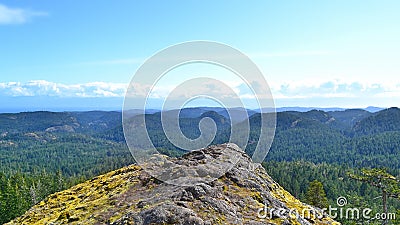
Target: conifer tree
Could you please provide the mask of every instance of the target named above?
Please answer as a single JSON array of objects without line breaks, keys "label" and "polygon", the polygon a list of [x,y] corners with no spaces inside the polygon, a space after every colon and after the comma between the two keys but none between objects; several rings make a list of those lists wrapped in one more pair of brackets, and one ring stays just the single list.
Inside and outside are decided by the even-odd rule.
[{"label": "conifer tree", "polygon": [[[387,216],[388,214],[387,199],[391,197],[394,198],[399,198],[400,194],[400,183],[398,179],[392,175],[387,172],[386,169],[376,169],[378,168],[369,169],[363,168],[360,175],[349,173],[350,178],[363,182],[380,189],[382,193],[382,199],[383,211]],[[383,224],[388,224],[388,219],[386,218]]]},{"label": "conifer tree", "polygon": [[311,182],[307,190],[306,195],[306,200],[308,204],[321,208],[327,208],[328,206],[328,200],[326,196],[326,194],[323,187],[323,184],[317,180],[313,180],[315,181]]}]

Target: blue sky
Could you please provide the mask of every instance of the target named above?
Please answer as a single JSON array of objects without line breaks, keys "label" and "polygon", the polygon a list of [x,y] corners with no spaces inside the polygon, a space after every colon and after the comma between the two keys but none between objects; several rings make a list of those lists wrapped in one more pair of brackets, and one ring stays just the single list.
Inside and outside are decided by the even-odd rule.
[{"label": "blue sky", "polygon": [[[90,1],[0,1],[0,98],[10,105],[3,104],[3,108],[11,107],[13,97],[18,100],[13,105],[22,104],[29,99],[33,105],[45,105],[45,98],[74,98],[77,105],[82,104],[81,98],[115,98],[115,107],[119,106],[127,86],[138,67],[149,57],[161,49],[177,43],[193,40],[208,40],[221,42],[234,47],[248,55],[262,70],[271,88],[277,106],[364,107],[371,105],[383,107],[400,106],[400,56],[400,2],[395,0],[371,1],[366,0],[308,1],[160,1]],[[179,75],[175,75],[174,82],[166,81],[160,86],[169,87],[179,81]],[[225,80],[232,81],[231,75],[225,74]],[[234,86],[239,87],[240,83],[230,82]]]}]

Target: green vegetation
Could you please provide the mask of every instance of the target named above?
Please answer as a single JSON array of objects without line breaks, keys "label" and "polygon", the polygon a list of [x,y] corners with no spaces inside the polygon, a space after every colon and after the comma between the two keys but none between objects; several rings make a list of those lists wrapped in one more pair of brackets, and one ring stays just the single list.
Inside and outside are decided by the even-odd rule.
[{"label": "green vegetation", "polygon": [[311,182],[307,190],[306,195],[306,202],[311,205],[315,206],[322,209],[324,208],[328,208],[328,200],[326,196],[326,194],[323,187],[323,184],[317,180],[315,180]]},{"label": "green vegetation", "polygon": [[[368,206],[376,212],[381,212],[381,190],[368,184],[351,179],[347,174],[360,174],[361,168],[386,168],[388,173],[399,179],[400,169],[400,108],[391,108],[377,113],[372,113],[358,109],[334,112],[326,112],[315,110],[303,113],[294,111],[277,113],[277,126],[275,138],[264,165],[272,177],[296,197],[303,201],[307,201],[307,189],[315,179],[322,183],[329,205],[335,205],[337,197],[342,196],[347,198],[350,206]],[[8,114],[0,114],[0,222],[5,222],[21,214],[34,204],[52,193],[104,173],[130,164],[134,161],[125,143],[122,129],[120,112],[39,112]],[[197,138],[200,134],[198,123],[204,117],[211,117],[216,123],[218,130],[213,144],[228,142],[230,134],[230,121],[225,117],[226,111],[216,109],[212,112],[203,109],[187,109],[181,113],[180,124],[183,133],[190,138]],[[161,153],[173,156],[183,155],[183,151],[174,147],[168,140],[162,130],[160,113],[146,115],[147,126],[152,140]],[[254,112],[249,112],[251,129],[249,142],[245,151],[250,154],[254,151],[259,135],[261,116]],[[388,212],[395,212],[400,206],[398,195],[387,200]],[[241,121],[240,118],[232,118],[232,121]],[[136,118],[132,114],[132,122]],[[240,126],[240,122],[233,125]]]},{"label": "green vegetation", "polygon": [[63,176],[59,170],[57,173],[47,173],[44,171],[31,173],[22,173],[18,172],[11,175],[7,175],[1,172],[0,173],[0,223],[2,224],[20,215],[32,206],[50,194],[64,189],[74,184],[82,182],[84,179],[68,177]]},{"label": "green vegetation", "polygon": [[63,190],[98,175],[133,163],[133,159],[125,144],[101,138],[96,136],[107,127],[117,126],[114,116],[121,114],[114,112],[59,113],[43,112],[33,112],[35,113],[0,114],[0,225],[22,214],[32,206],[54,192]]},{"label": "green vegetation", "polygon": [[[390,174],[386,172],[386,169],[362,169],[362,175],[352,174],[348,174],[351,178],[368,184],[381,190],[382,194],[382,200],[383,212],[388,215],[388,207],[387,200],[389,197],[394,198],[399,198],[400,194],[400,183],[399,179]],[[385,219],[384,224],[388,224],[388,219]]]},{"label": "green vegetation", "polygon": [[[349,176],[349,174],[361,174],[360,169],[342,165],[322,163],[318,164],[303,161],[285,162],[280,162],[272,161],[263,163],[263,165],[274,180],[280,184],[297,198],[305,202],[313,203],[308,200],[307,192],[313,181],[317,180],[322,184],[327,196],[329,205],[333,207],[338,207],[337,200],[340,197],[345,197],[348,203],[343,207],[345,211],[348,208],[356,208],[360,209],[371,208],[372,210],[371,215],[383,212],[382,207],[382,191],[378,188],[362,182],[358,182]],[[388,199],[387,204],[389,213],[396,213],[400,207],[400,201],[398,197]],[[344,224],[366,224],[362,217],[358,219],[335,219]],[[368,224],[381,224],[380,220],[371,220]],[[393,220],[392,224],[396,224]]]}]

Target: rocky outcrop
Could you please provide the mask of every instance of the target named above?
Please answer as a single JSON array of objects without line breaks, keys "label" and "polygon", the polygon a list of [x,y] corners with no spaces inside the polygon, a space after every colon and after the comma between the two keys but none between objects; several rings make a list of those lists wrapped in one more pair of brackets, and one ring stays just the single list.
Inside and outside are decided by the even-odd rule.
[{"label": "rocky outcrop", "polygon": [[[217,179],[209,182],[201,182],[191,186],[178,186],[164,183],[150,176],[139,166],[133,165],[105,174],[61,192],[53,194],[33,207],[22,216],[10,222],[9,224],[110,224],[118,225],[133,224],[251,224],[338,224],[317,209],[303,203],[296,199],[270,178],[262,166],[254,163],[240,148],[233,144],[217,145],[189,153],[173,161],[183,164],[192,164],[198,161],[207,165],[208,158],[217,159],[221,155],[232,155],[239,156],[238,163],[224,175]],[[303,218],[302,212],[307,212]]]},{"label": "rocky outcrop", "polygon": [[75,132],[75,128],[80,126],[75,124],[73,126],[69,125],[56,126],[50,127],[45,130],[47,132]]}]

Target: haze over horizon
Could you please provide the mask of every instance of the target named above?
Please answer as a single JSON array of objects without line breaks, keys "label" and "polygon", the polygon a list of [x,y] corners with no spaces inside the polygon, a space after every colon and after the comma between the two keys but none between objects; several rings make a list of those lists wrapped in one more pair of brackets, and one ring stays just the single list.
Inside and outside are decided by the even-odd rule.
[{"label": "haze over horizon", "polygon": [[[122,104],[123,99],[117,98],[85,98],[81,99],[67,98],[62,101],[58,98],[53,98],[45,99],[42,97],[37,97],[37,101],[30,101],[30,97],[11,97],[13,98],[3,99],[6,106],[0,107],[0,113],[9,113],[32,112],[38,111],[61,112],[108,111],[123,111]],[[289,111],[293,111],[306,112],[314,109],[326,111],[339,111],[349,109],[363,109],[370,112],[376,112],[388,108],[395,107],[397,106],[383,107],[372,106],[360,107],[352,107],[330,106],[323,107],[319,106],[307,106],[289,105],[287,106],[280,106],[275,107],[276,112]],[[215,104],[198,104],[194,105],[188,105],[179,109],[188,108],[225,108]],[[154,107],[149,106],[144,109],[148,112],[155,112],[163,110],[174,110],[178,108],[162,108],[157,106],[158,102]],[[245,108],[249,110],[259,111],[261,108],[253,107]],[[144,110],[137,108],[133,108],[130,110]]]},{"label": "haze over horizon", "polygon": [[[400,107],[399,54],[400,50],[399,1],[391,0],[382,2],[374,1],[288,1],[282,2],[260,1],[243,5],[238,2],[200,2],[156,1],[138,2],[124,1],[111,5],[106,1],[79,1],[57,2],[47,0],[39,2],[19,1],[7,1],[0,4],[0,42],[5,44],[0,45],[0,112],[45,110],[56,111],[83,110],[121,110],[126,89],[134,73],[146,59],[160,50],[177,43],[193,40],[209,40],[224,43],[240,50],[257,64],[268,82],[277,107],[316,107],[365,108],[369,106],[382,107]],[[152,91],[150,108],[157,108],[168,93],[183,80],[195,76],[216,77],[231,87],[243,100],[250,99],[244,83],[229,71],[211,65],[195,66],[188,65],[167,73]],[[219,85],[211,85],[206,91],[224,94]],[[140,95],[145,87],[138,87],[136,94]],[[203,104],[200,100],[194,106]]]}]

